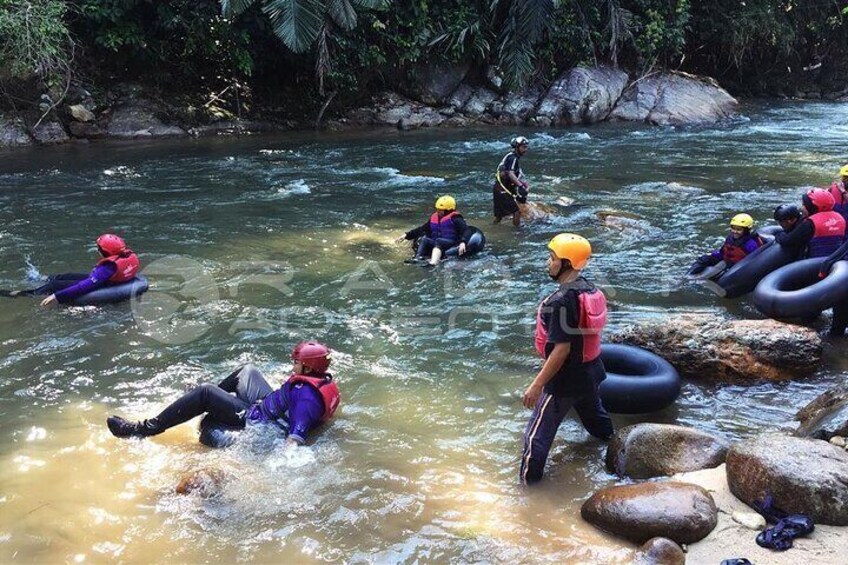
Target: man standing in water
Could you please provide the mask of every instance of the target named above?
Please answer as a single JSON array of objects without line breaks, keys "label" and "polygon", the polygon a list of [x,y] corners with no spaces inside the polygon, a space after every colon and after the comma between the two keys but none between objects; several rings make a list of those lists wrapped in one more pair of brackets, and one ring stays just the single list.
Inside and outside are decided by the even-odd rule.
[{"label": "man standing in water", "polygon": [[502,160],[498,166],[495,181],[493,185],[494,224],[499,223],[503,218],[512,214],[512,222],[515,227],[520,226],[520,205],[526,204],[529,187],[523,176],[519,161],[522,156],[528,152],[529,142],[525,137],[519,136],[511,140],[512,150]]},{"label": "man standing in water", "polygon": [[523,395],[523,405],[534,410],[524,432],[520,474],[521,483],[530,484],[541,480],[546,460],[559,426],[571,407],[575,408],[584,426],[590,434],[603,440],[609,439],[614,432],[611,420],[600,399],[598,386],[606,377],[604,365],[600,358],[601,342],[600,335],[606,321],[606,301],[604,293],[580,275],[591,255],[591,244],[578,234],[561,233],[549,242],[548,275],[559,284],[558,289],[542,301],[537,312],[535,343],[536,350],[544,359],[543,366]]}]

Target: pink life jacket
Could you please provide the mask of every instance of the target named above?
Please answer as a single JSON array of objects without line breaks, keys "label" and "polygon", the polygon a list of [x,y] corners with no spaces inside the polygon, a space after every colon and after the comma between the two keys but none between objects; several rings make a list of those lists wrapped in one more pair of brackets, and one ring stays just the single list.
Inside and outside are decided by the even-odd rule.
[{"label": "pink life jacket", "polygon": [[[588,363],[599,357],[601,352],[601,342],[600,335],[606,322],[607,314],[606,300],[604,295],[598,288],[577,291],[579,308],[578,328],[583,337],[583,349],[579,353],[581,363]],[[535,348],[541,357],[545,359],[545,346],[547,342],[548,332],[543,323],[542,310],[545,302],[544,299],[537,310],[536,325],[534,340]]]},{"label": "pink life jacket", "polygon": [[324,405],[324,412],[320,422],[326,422],[333,416],[340,402],[340,394],[337,386],[330,376],[322,377],[315,377],[304,375],[294,374],[286,382],[294,384],[299,383],[304,383],[309,385],[316,389],[322,397]]},{"label": "pink life jacket", "polygon": [[109,278],[109,282],[116,283],[120,283],[128,281],[134,278],[139,269],[140,265],[137,255],[132,251],[128,249],[123,254],[106,257],[97,262],[98,265],[108,262],[112,262],[116,264],[117,268],[116,272]]}]

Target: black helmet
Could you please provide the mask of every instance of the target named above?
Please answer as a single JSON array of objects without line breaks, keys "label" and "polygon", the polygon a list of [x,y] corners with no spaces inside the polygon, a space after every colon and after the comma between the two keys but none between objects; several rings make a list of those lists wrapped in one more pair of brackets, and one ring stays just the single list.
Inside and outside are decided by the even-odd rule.
[{"label": "black helmet", "polygon": [[513,138],[510,143],[511,147],[516,148],[521,145],[528,145],[529,147],[529,142],[527,138],[522,136],[518,136],[514,138]]},{"label": "black helmet", "polygon": [[774,214],[774,219],[779,222],[789,220],[794,218],[797,219],[801,217],[802,213],[796,205],[792,204],[783,204],[776,207]]}]

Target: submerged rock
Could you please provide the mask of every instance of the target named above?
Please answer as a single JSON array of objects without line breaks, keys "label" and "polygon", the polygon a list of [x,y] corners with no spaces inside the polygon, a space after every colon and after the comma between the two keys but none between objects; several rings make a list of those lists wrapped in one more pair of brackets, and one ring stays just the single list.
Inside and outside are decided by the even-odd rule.
[{"label": "submerged rock", "polygon": [[186,473],[181,479],[175,489],[175,493],[184,495],[195,493],[204,498],[209,498],[219,494],[224,483],[229,479],[229,475],[221,469],[201,469]]},{"label": "submerged rock", "polygon": [[758,380],[781,380],[812,375],[820,366],[823,348],[821,338],[814,330],[771,320],[717,320],[711,315],[690,314],[666,317],[636,326],[630,326],[609,337],[610,342],[635,345],[649,350],[667,359],[684,378],[703,380],[717,380],[730,383]]},{"label": "submerged rock", "polygon": [[848,436],[848,383],[844,383],[827,391],[808,404],[795,415],[795,420],[800,421],[800,428],[795,432],[798,436],[818,439],[829,440],[835,436]]},{"label": "submerged rock", "polygon": [[666,537],[678,543],[693,543],[707,536],[717,524],[717,511],[714,501],[706,490],[699,486],[685,483],[667,482],[663,483],[646,483],[608,487],[592,495],[582,506],[581,515],[586,521],[606,531],[641,544],[654,537]]},{"label": "submerged rock", "polygon": [[791,514],[797,513],[806,514],[817,523],[841,526],[848,526],[848,453],[838,447],[823,441],[796,437],[775,433],[767,433],[732,445],[727,456],[726,466],[728,483],[732,494],[750,506],[756,501],[762,501],[767,494],[772,496],[774,506]]},{"label": "submerged rock", "polygon": [[724,440],[697,429],[665,424],[644,423],[625,427],[617,430],[610,442],[606,455],[606,466],[608,471],[623,476],[640,479],[672,475],[678,473],[716,467],[724,463],[729,444]]},{"label": "submerged rock", "polygon": [[648,76],[634,82],[625,90],[619,102],[610,115],[610,119],[633,121],[642,121],[657,125],[673,125],[711,123],[730,117],[738,102],[717,84],[713,79],[675,72]]},{"label": "submerged rock", "polygon": [[633,565],[685,565],[686,557],[682,548],[671,539],[660,537],[655,537],[644,543],[637,551],[634,557]]}]

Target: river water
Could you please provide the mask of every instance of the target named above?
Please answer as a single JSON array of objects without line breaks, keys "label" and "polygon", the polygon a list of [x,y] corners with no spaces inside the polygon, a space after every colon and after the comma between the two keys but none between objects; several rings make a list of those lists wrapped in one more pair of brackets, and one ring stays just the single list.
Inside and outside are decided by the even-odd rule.
[{"label": "river water", "polygon": [[[786,103],[742,106],[740,119],[714,128],[659,128],[634,125],[519,131],[504,128],[255,137],[125,144],[102,143],[0,153],[0,288],[20,288],[49,273],[86,270],[94,260],[93,237],[109,229],[123,234],[142,259],[153,288],[137,304],[43,311],[32,299],[1,300],[0,325],[0,562],[158,562],[597,563],[628,562],[633,546],[596,531],[579,520],[579,505],[594,491],[615,481],[602,467],[604,448],[571,419],[563,423],[543,485],[529,490],[518,485],[517,467],[526,412],[519,398],[539,365],[532,346],[533,307],[552,286],[545,273],[545,242],[558,231],[577,231],[591,240],[596,254],[587,271],[611,297],[611,329],[669,312],[695,311],[740,317],[760,317],[746,299],[728,303],[679,279],[695,255],[721,243],[730,216],[745,210],[764,223],[776,205],[797,200],[804,186],[829,182],[846,159],[848,104]],[[334,347],[334,369],[344,400],[336,418],[311,445],[292,452],[278,449],[278,438],[252,432],[235,448],[212,451],[196,443],[196,424],[188,424],[146,441],[115,440],[103,424],[109,413],[148,418],[192,384],[219,379],[250,360],[278,383],[287,375],[290,348],[304,336],[322,340]],[[829,348],[827,364],[807,381],[741,387],[687,382],[677,405],[659,414],[614,418],[617,426],[648,420],[692,425],[735,439],[778,426],[848,372],[843,352]],[[427,218],[436,196],[454,194],[465,217],[486,231],[490,247],[478,258],[429,270],[402,264],[410,249],[392,240]],[[536,201],[552,206],[554,217],[519,228],[491,225],[490,179],[510,136],[527,135],[532,147],[523,162]],[[183,474],[208,469],[225,477],[212,496],[174,494]],[[597,213],[612,210],[633,215],[609,227]]]}]

